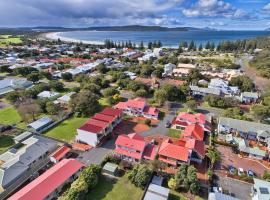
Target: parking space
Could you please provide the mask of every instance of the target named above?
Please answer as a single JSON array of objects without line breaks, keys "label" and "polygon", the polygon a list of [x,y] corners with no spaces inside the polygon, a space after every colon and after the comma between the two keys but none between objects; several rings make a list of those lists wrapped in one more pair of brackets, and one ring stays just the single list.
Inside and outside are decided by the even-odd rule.
[{"label": "parking space", "polygon": [[217,145],[217,150],[221,153],[222,159],[222,160],[218,166],[217,164],[217,170],[227,171],[229,166],[233,166],[237,168],[242,168],[245,170],[243,171],[252,170],[258,176],[263,176],[261,175],[265,172],[263,171],[270,171],[270,170],[260,163],[259,161],[241,157],[237,154],[234,153],[230,147],[227,147],[219,145],[218,147]]}]

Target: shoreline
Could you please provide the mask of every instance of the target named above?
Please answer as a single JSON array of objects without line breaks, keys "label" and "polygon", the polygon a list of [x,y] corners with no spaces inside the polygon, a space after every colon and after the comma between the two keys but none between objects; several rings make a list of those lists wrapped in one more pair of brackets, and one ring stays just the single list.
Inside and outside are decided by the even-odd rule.
[{"label": "shoreline", "polygon": [[61,41],[75,43],[91,44],[94,45],[104,45],[104,42],[98,41],[94,41],[84,40],[74,39],[66,37],[60,36],[59,34],[64,32],[48,32],[50,33],[45,33],[40,36],[46,39],[52,40],[56,40],[60,39]]}]

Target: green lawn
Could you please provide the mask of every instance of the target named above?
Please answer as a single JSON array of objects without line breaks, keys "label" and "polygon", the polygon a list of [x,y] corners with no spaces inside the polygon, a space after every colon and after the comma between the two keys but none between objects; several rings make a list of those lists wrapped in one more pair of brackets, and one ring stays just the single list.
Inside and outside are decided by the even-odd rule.
[{"label": "green lawn", "polygon": [[107,179],[103,176],[101,176],[97,185],[94,190],[90,191],[86,199],[97,200],[140,200],[143,194],[143,190],[140,189],[136,187],[128,180],[127,175],[125,175],[119,179],[114,181],[107,178]]},{"label": "green lawn", "polygon": [[48,131],[45,135],[53,137],[57,139],[63,140],[67,142],[71,142],[75,137],[76,133],[76,129],[80,127],[88,118],[81,118],[73,117],[73,118],[66,120],[54,128]]},{"label": "green lawn", "polygon": [[2,135],[1,137],[0,135],[0,153],[2,153],[12,146],[14,143],[14,142],[11,136],[6,135]]},{"label": "green lawn", "polygon": [[21,118],[16,109],[12,106],[5,108],[0,110],[0,123],[3,124],[8,124],[10,125],[15,124],[20,128],[26,128],[26,124],[21,122]]},{"label": "green lawn", "polygon": [[181,131],[179,130],[173,129],[169,129],[167,135],[170,137],[176,138],[180,138],[181,134]]},{"label": "green lawn", "polygon": [[0,46],[4,46],[8,44],[18,44],[22,43],[22,41],[20,37],[12,37],[9,35],[0,35]]}]

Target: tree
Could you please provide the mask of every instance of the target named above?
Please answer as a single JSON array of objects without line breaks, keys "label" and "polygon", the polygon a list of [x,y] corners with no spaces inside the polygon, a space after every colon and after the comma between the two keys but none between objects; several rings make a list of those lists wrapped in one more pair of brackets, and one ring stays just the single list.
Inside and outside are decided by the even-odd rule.
[{"label": "tree", "polygon": [[270,173],[266,171],[264,171],[262,178],[267,181],[270,182]]},{"label": "tree", "polygon": [[214,147],[209,147],[211,148],[208,148],[206,155],[210,160],[211,164],[211,169],[213,169],[216,162],[220,160],[221,159],[221,155],[220,154]]},{"label": "tree", "polygon": [[203,78],[202,74],[200,73],[199,69],[194,68],[196,69],[191,69],[187,77],[187,81],[190,83],[194,83],[195,81],[195,83],[199,81],[199,80]]},{"label": "tree", "polygon": [[251,108],[251,110],[254,115],[256,119],[260,120],[260,121],[264,119],[268,116],[269,116],[270,112],[270,108],[267,106],[262,105],[258,104],[254,105]]},{"label": "tree", "polygon": [[67,72],[63,73],[62,72],[61,76],[63,80],[68,81],[72,81],[73,79],[73,77],[71,73]]},{"label": "tree", "polygon": [[252,80],[248,77],[244,75],[242,76],[233,77],[230,81],[229,84],[232,86],[238,86],[241,91],[241,92],[250,91],[254,90],[255,86],[255,85]]},{"label": "tree", "polygon": [[141,97],[145,97],[149,94],[148,93],[145,89],[140,89],[135,92],[136,96]]},{"label": "tree", "polygon": [[30,117],[31,121],[34,121],[36,116],[40,111],[40,108],[38,104],[32,99],[24,99],[23,101],[18,103],[18,112],[24,121],[27,122]]},{"label": "tree", "polygon": [[106,74],[108,71],[108,69],[105,64],[101,63],[103,64],[99,64],[97,67],[98,72],[102,74]]},{"label": "tree", "polygon": [[39,76],[40,76],[38,72],[31,72],[33,73],[29,74],[26,76],[27,80],[31,81],[35,83],[39,81]]},{"label": "tree", "polygon": [[114,95],[120,93],[114,88],[107,88],[103,90],[103,93],[104,97],[112,97]]},{"label": "tree", "polygon": [[192,111],[194,111],[197,107],[197,102],[194,100],[190,100],[186,102],[187,107]]},{"label": "tree", "polygon": [[203,48],[202,44],[200,44],[198,50],[201,51],[203,50]]},{"label": "tree", "polygon": [[148,49],[152,49],[153,47],[153,46],[152,42],[149,42],[148,45]]},{"label": "tree", "polygon": [[59,109],[57,105],[50,101],[46,103],[46,110],[50,115],[54,115],[58,113]]},{"label": "tree", "polygon": [[155,91],[154,96],[155,101],[160,105],[164,104],[165,102],[168,98],[167,92],[166,91],[162,89],[159,89]]},{"label": "tree", "polygon": [[166,164],[163,162],[159,160],[155,159],[154,160],[150,162],[150,166],[152,170],[153,171],[157,172],[158,175],[166,168]]},{"label": "tree", "polygon": [[168,182],[168,187],[173,190],[176,190],[177,188],[177,184],[175,178],[170,178]]},{"label": "tree", "polygon": [[139,47],[140,50],[144,50],[144,44],[142,40]]},{"label": "tree", "polygon": [[70,105],[73,111],[77,112],[80,115],[88,117],[92,115],[97,112],[100,108],[100,105],[98,100],[98,96],[89,91],[83,90],[77,94],[73,95],[70,102]]},{"label": "tree", "polygon": [[147,165],[136,165],[130,173],[129,171],[128,177],[131,182],[137,187],[141,187],[139,188],[144,189],[148,182],[151,177],[152,172],[148,167]]},{"label": "tree", "polygon": [[162,78],[162,73],[163,75],[164,69],[159,67],[155,69],[152,73],[152,75],[158,78]]},{"label": "tree", "polygon": [[10,93],[6,94],[5,98],[9,101],[13,103],[14,103],[19,100],[20,96],[19,92],[15,91],[11,92],[8,92]]},{"label": "tree", "polygon": [[188,50],[191,51],[189,50],[194,50],[195,44],[193,40],[192,40],[189,45]]},{"label": "tree", "polygon": [[58,81],[57,81],[53,80],[55,81],[50,81],[49,84],[50,87],[54,90],[58,92],[60,92],[64,90],[64,84],[62,82]]}]

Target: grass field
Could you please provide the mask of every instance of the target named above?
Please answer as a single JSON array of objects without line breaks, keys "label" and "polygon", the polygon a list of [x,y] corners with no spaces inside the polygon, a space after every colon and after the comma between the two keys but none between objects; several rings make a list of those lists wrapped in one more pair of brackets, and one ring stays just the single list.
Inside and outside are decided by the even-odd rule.
[{"label": "grass field", "polygon": [[22,39],[21,41],[20,37],[13,37],[9,35],[0,35],[0,46],[4,46],[10,44],[18,44],[22,43]]},{"label": "grass field", "polygon": [[0,154],[7,150],[9,148],[14,144],[14,142],[11,136],[6,135],[2,135],[1,137],[0,135]]},{"label": "grass field", "polygon": [[6,124],[10,125],[15,124],[20,128],[26,128],[26,124],[21,122],[21,118],[16,109],[12,106],[5,108],[0,110],[0,124]]},{"label": "grass field", "polygon": [[75,137],[76,133],[76,129],[80,127],[88,118],[79,118],[73,117],[73,118],[66,120],[54,128],[48,131],[45,135],[53,137],[57,139],[63,140],[67,142],[71,142]]},{"label": "grass field", "polygon": [[119,180],[115,181],[108,179],[107,179],[103,176],[102,175],[97,185],[94,190],[90,191],[86,199],[97,200],[137,200],[142,198],[143,192],[141,189],[136,187],[128,180],[127,175],[122,176]]},{"label": "grass field", "polygon": [[181,131],[180,130],[170,129],[169,128],[167,135],[170,137],[176,138],[180,138],[181,134]]}]

